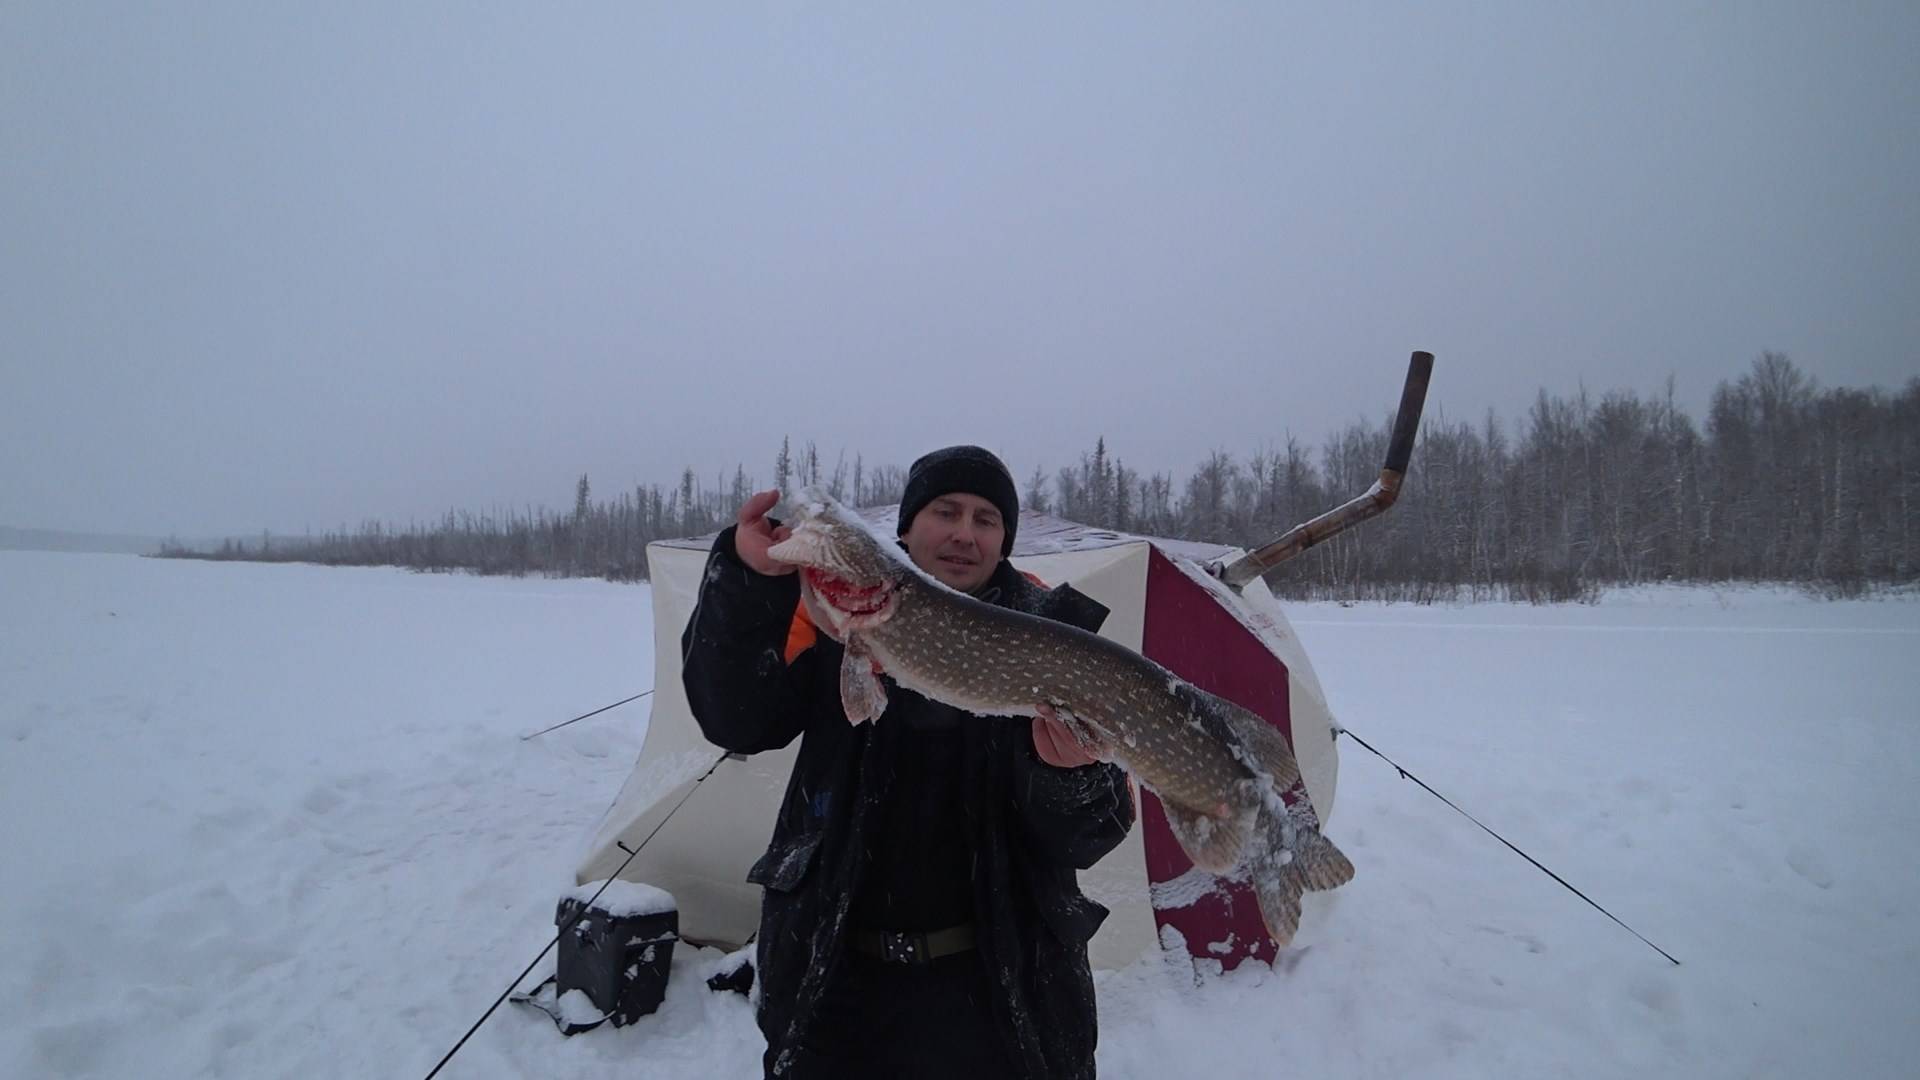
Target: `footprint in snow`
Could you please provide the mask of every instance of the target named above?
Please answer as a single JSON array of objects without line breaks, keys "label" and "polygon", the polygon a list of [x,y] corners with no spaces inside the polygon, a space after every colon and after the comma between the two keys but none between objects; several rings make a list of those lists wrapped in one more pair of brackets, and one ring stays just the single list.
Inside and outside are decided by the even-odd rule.
[{"label": "footprint in snow", "polygon": [[1652,1021],[1658,1033],[1659,1040],[1671,1050],[1682,1050],[1687,1044],[1682,999],[1673,980],[1665,975],[1640,975],[1632,979],[1627,986],[1627,997],[1633,1003],[1631,1013],[1640,1021]]},{"label": "footprint in snow", "polygon": [[1472,928],[1481,932],[1508,938],[1523,945],[1530,954],[1540,954],[1547,951],[1547,946],[1541,939],[1531,934],[1508,931],[1502,928],[1486,924],[1474,924]]},{"label": "footprint in snow", "polygon": [[190,835],[197,846],[209,846],[233,841],[261,821],[262,816],[258,807],[249,805],[231,805],[219,809],[204,811],[196,815],[190,827]]},{"label": "footprint in snow", "polygon": [[35,1065],[44,1075],[77,1076],[96,1071],[105,1063],[107,1042],[100,1037],[100,1031],[109,1022],[103,1017],[70,1020],[39,1026],[31,1030],[30,1041]]},{"label": "footprint in snow", "polygon": [[316,787],[303,799],[301,805],[307,812],[317,815],[325,815],[342,805],[345,799],[339,792],[329,787]]},{"label": "footprint in snow", "polygon": [[1797,845],[1787,848],[1785,859],[1790,869],[1810,883],[1823,890],[1831,888],[1835,880],[1823,856],[1817,850],[1805,845]]}]

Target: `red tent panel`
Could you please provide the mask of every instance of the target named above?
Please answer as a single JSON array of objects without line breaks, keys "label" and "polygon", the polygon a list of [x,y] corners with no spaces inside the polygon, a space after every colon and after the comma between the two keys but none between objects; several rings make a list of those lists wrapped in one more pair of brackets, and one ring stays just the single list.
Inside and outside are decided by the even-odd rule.
[{"label": "red tent panel", "polygon": [[[1142,653],[1195,686],[1247,708],[1278,728],[1292,743],[1287,667],[1202,585],[1186,575],[1156,549],[1149,554]],[[1155,911],[1156,925],[1178,929],[1194,957],[1216,957],[1230,970],[1249,956],[1271,964],[1278,950],[1265,930],[1252,889],[1245,883],[1224,884],[1188,906]],[[1175,880],[1193,867],[1173,836],[1158,798],[1142,790],[1140,804],[1148,881],[1157,884]],[[1298,785],[1286,795],[1289,804],[1306,797]]]}]

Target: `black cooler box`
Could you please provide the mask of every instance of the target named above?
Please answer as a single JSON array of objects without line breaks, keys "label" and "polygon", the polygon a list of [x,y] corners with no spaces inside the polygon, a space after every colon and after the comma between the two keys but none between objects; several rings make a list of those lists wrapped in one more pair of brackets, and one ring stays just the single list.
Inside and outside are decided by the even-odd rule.
[{"label": "black cooler box", "polygon": [[580,896],[592,894],[583,890],[560,901],[555,918],[560,930],[555,993],[580,989],[615,1026],[623,1026],[655,1011],[664,999],[678,927],[678,911],[668,893],[646,886],[623,888],[631,883],[617,882],[590,908]]}]

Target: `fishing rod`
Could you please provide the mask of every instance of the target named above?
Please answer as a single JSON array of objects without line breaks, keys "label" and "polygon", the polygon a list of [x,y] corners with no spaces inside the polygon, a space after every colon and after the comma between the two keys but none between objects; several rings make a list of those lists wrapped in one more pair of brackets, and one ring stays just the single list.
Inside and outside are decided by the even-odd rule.
[{"label": "fishing rod", "polygon": [[1385,512],[1396,502],[1409,464],[1435,358],[1430,352],[1416,351],[1412,355],[1385,462],[1379,477],[1364,494],[1296,526],[1269,543],[1226,564],[1217,560],[1207,567],[1212,574],[1237,591],[1253,579],[1352,526]]},{"label": "fishing rod", "polygon": [[1496,839],[1578,897],[1632,934],[1676,966],[1681,966],[1681,961],[1643,935],[1558,874],[1471,814],[1347,728],[1338,725],[1334,729],[1335,736],[1346,736],[1371,753],[1379,757],[1398,772],[1401,778],[1410,780]]},{"label": "fishing rod", "polygon": [[584,904],[580,906],[547,944],[506,987],[493,1002],[427,1073],[424,1080],[433,1080],[448,1063],[542,960],[579,921],[593,910],[593,904],[620,876],[644,848],[688,800],[699,785],[709,778],[730,755],[722,753],[694,782],[680,799],[638,845],[630,848],[623,842],[616,841],[617,846],[628,853],[626,858]]}]

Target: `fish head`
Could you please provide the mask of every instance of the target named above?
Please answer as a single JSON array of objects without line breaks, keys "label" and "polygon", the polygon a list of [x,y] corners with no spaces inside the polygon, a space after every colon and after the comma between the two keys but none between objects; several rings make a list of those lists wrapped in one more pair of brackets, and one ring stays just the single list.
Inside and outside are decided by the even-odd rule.
[{"label": "fish head", "polygon": [[879,625],[892,615],[898,588],[916,573],[906,556],[853,510],[815,488],[788,499],[795,512],[790,535],[767,549],[771,557],[799,566],[804,601],[816,626],[841,641],[847,634]]}]

